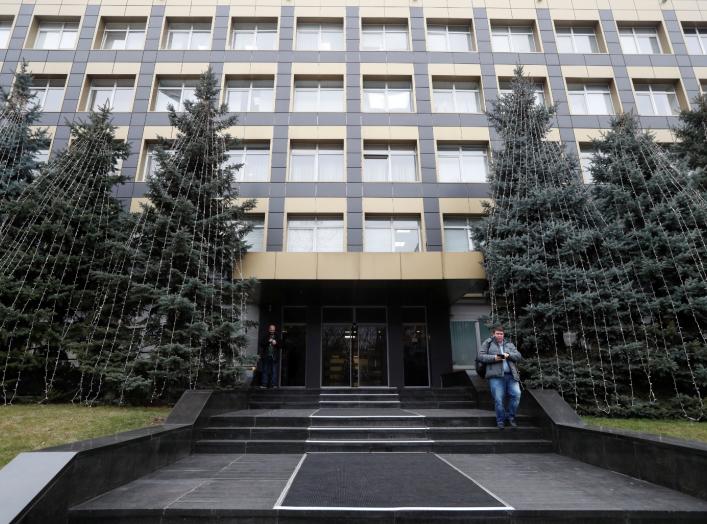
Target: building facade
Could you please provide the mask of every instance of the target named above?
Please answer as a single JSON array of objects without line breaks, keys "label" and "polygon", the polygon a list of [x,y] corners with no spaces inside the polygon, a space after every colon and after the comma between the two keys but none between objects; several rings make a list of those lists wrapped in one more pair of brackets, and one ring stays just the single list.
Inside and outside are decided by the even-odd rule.
[{"label": "building facade", "polygon": [[109,101],[120,138],[130,143],[132,154],[121,167],[130,179],[116,195],[136,210],[153,167],[151,148],[158,136],[172,137],[165,107],[192,97],[195,77],[210,65],[221,81],[223,100],[240,118],[232,132],[243,144],[229,154],[240,163],[241,196],[254,199],[252,249],[237,272],[260,279],[249,314],[261,324],[278,323],[286,336],[279,378],[284,387],[440,386],[442,375],[455,369],[471,369],[478,346],[487,333],[483,320],[488,310],[481,256],[471,240],[470,228],[488,197],[488,159],[498,140],[483,113],[507,86],[516,63],[536,82],[538,103],[557,104],[558,111],[551,137],[579,155],[584,169],[591,155],[590,142],[608,127],[613,114],[633,110],[661,142],[670,142],[678,111],[688,107],[707,79],[707,0],[230,0],[194,0],[26,1],[6,0],[0,4],[0,85],[7,89],[21,60],[29,62],[43,111],[41,122],[54,137],[48,156],[68,145],[69,128],[64,124]]}]

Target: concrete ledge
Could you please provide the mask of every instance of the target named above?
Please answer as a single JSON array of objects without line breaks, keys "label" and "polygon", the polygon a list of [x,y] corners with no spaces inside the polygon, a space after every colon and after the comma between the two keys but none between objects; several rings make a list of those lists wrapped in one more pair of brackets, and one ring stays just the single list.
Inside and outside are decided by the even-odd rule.
[{"label": "concrete ledge", "polygon": [[703,499],[707,500],[707,445],[699,442],[629,431],[586,425],[565,401],[554,391],[528,390],[529,394],[537,405],[541,415],[550,426],[554,445],[558,453],[575,459],[673,489]]}]

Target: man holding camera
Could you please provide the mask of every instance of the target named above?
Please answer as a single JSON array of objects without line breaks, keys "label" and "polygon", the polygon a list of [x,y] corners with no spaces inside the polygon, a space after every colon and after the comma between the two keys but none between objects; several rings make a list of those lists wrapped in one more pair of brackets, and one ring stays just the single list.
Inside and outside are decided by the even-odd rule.
[{"label": "man holding camera", "polygon": [[278,332],[276,324],[269,324],[267,331],[261,340],[259,351],[260,362],[262,374],[262,379],[261,386],[269,388],[276,387],[278,382],[277,376],[281,342],[281,338]]},{"label": "man holding camera", "polygon": [[[496,420],[498,429],[504,429],[506,420],[513,427],[518,427],[515,418],[521,395],[520,384],[520,378],[516,363],[522,360],[522,356],[511,342],[505,340],[503,326],[494,326],[492,337],[484,341],[478,356],[478,360],[486,365],[486,377],[489,382],[490,391],[495,403]],[[506,395],[509,399],[507,411],[505,407]]]}]

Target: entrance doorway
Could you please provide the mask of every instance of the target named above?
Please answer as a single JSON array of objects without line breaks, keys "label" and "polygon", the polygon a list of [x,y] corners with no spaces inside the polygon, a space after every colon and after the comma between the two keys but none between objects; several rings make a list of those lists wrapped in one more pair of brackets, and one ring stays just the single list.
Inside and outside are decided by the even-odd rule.
[{"label": "entrance doorway", "polygon": [[284,387],[301,387],[305,386],[306,340],[306,329],[307,325],[306,318],[307,311],[305,307],[285,307],[283,311],[282,348],[280,367],[280,385]]},{"label": "entrance doorway", "polygon": [[343,387],[388,386],[387,320],[385,307],[323,307],[322,312],[322,387]]}]

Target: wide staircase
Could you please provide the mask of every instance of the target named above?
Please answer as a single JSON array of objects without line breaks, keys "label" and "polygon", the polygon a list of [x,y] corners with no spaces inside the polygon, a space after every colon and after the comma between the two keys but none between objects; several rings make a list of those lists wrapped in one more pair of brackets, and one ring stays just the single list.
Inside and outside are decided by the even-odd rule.
[{"label": "wide staircase", "polygon": [[472,390],[462,388],[407,390],[372,388],[347,389],[255,391],[251,397],[249,409],[212,416],[207,425],[199,430],[194,446],[195,453],[268,453],[422,451],[442,453],[539,453],[552,451],[552,444],[530,417],[518,416],[518,428],[497,429],[493,411],[478,406],[488,407],[488,399],[474,398]]}]

